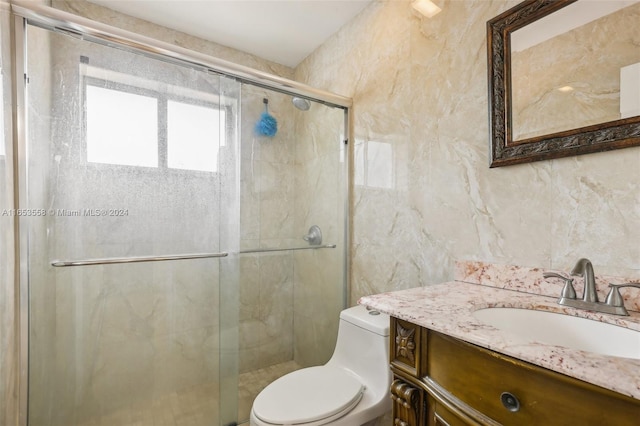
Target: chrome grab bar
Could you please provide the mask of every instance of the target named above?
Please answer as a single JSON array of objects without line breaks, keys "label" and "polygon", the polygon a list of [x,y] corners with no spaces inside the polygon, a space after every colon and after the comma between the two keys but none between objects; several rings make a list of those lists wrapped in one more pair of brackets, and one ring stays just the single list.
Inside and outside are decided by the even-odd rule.
[{"label": "chrome grab bar", "polygon": [[263,253],[268,252],[287,251],[306,250],[310,250],[328,248],[336,248],[336,244],[328,244],[324,245],[315,245],[302,247],[284,248],[269,248],[259,249],[241,250],[240,252],[241,254],[252,253]]},{"label": "chrome grab bar", "polygon": [[67,261],[55,260],[51,262],[51,266],[58,267],[81,266],[97,265],[118,264],[130,263],[149,262],[176,260],[212,258],[226,257],[229,253],[223,252],[218,253],[206,253],[184,254],[161,256],[146,256],[122,258],[103,258]]}]

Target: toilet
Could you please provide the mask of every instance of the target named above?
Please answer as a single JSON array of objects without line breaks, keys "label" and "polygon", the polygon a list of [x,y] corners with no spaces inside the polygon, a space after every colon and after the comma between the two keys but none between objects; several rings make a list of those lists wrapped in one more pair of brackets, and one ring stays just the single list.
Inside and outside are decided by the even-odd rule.
[{"label": "toilet", "polygon": [[332,357],[325,365],[306,368],[292,372],[276,380],[267,386],[255,399],[251,411],[250,426],[282,426],[286,425],[307,426],[329,425],[334,426],[360,426],[373,421],[391,410],[391,400],[389,396],[391,377],[388,358],[389,344],[389,316],[362,306],[357,306],[341,311],[337,342]]}]

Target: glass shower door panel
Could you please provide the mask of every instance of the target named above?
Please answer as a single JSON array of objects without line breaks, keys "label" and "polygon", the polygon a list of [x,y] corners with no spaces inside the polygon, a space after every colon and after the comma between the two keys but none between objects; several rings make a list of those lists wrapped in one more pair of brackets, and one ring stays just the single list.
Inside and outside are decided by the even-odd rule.
[{"label": "glass shower door panel", "polygon": [[234,337],[223,332],[232,326],[234,315],[226,316],[221,324],[220,299],[223,295],[233,306],[237,256],[153,262],[52,267],[52,260],[67,261],[229,252],[237,252],[236,132],[237,101],[234,84],[222,77],[130,52],[27,26],[28,134],[27,207],[43,213],[24,220],[21,231],[29,234],[29,423],[34,426],[191,424],[207,426],[221,424],[220,391],[222,370],[228,382],[234,365],[221,365],[221,347],[233,352]]},{"label": "glass shower door panel", "polygon": [[[14,321],[15,279],[14,226],[14,219],[11,215],[11,211],[14,207],[12,147],[12,136],[11,65],[11,54],[10,13],[6,8],[0,7],[0,320],[3,330],[7,330]],[[17,343],[10,333],[2,332],[0,336],[0,424],[9,424],[16,417],[16,411],[9,392],[11,388],[9,381],[12,376],[14,358],[11,350]]]}]

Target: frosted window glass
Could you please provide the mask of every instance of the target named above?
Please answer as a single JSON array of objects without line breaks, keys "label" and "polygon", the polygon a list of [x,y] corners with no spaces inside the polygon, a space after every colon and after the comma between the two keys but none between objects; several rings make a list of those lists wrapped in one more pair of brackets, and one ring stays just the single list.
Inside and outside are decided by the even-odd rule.
[{"label": "frosted window glass", "polygon": [[226,145],[225,132],[220,130],[221,123],[225,124],[225,110],[173,101],[168,101],[168,114],[167,133],[168,141],[167,164],[171,168],[215,172],[218,168],[218,155],[219,147]]},{"label": "frosted window glass", "polygon": [[156,98],[87,85],[87,160],[90,162],[138,166],[158,167],[158,139],[157,120],[158,102]]}]

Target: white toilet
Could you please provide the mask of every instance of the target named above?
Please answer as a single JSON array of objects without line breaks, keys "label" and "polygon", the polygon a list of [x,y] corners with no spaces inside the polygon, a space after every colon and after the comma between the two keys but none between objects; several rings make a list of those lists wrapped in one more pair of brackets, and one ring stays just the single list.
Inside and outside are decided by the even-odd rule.
[{"label": "white toilet", "polygon": [[363,425],[383,415],[391,409],[391,400],[389,396],[391,377],[388,358],[389,344],[389,316],[359,305],[341,312],[337,342],[332,358],[325,365],[301,369],[286,375],[269,384],[255,399],[251,412],[250,426],[294,425],[299,426],[317,426],[329,424],[333,426],[358,426]]}]

